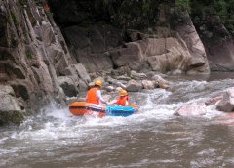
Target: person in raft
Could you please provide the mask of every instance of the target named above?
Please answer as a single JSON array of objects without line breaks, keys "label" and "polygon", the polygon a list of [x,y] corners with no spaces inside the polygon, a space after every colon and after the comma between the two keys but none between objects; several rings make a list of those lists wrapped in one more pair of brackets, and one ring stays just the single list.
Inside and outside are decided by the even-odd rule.
[{"label": "person in raft", "polygon": [[129,104],[129,99],[128,92],[126,90],[122,89],[119,91],[119,98],[116,100],[112,100],[114,101],[110,102],[110,104],[114,104],[124,106],[128,106]]},{"label": "person in raft", "polygon": [[100,88],[101,90],[102,85],[102,81],[100,80],[96,80],[95,83],[95,85],[88,90],[86,98],[86,102],[88,103],[100,105],[103,104],[107,104],[107,102],[102,98]]}]

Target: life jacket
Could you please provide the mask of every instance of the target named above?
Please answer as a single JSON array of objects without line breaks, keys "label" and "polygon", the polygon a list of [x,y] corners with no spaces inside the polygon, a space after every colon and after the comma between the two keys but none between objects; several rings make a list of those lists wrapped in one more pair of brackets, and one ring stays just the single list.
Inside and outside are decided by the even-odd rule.
[{"label": "life jacket", "polygon": [[97,89],[97,87],[93,87],[95,88],[91,88],[87,93],[86,100],[87,103],[97,104],[98,105],[99,104],[99,100],[97,96],[98,87]]},{"label": "life jacket", "polygon": [[116,103],[118,105],[120,105],[125,106],[127,102],[128,100],[129,102],[129,97],[127,96],[120,96]]}]

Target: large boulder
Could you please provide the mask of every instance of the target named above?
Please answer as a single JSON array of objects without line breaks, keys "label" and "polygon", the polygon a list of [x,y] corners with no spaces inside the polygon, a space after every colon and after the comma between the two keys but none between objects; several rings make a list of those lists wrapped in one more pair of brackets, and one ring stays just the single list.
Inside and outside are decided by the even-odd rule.
[{"label": "large boulder", "polygon": [[[155,49],[147,48],[146,52],[147,56],[146,59],[149,64],[154,71],[159,71],[164,72],[173,71],[177,69],[181,70],[182,71],[186,71],[188,66],[188,64],[191,58],[191,56],[188,51],[188,49],[182,46],[176,38],[170,37],[168,38],[166,38],[162,41],[164,42],[164,46],[162,46],[159,44],[158,43],[154,44],[155,46],[155,48],[163,48],[156,50],[157,51],[165,51],[163,52],[155,52],[155,51]],[[153,42],[152,39],[151,42]]]},{"label": "large boulder", "polygon": [[127,91],[132,92],[137,92],[141,90],[142,90],[143,87],[141,83],[136,81],[137,80],[130,80],[127,85],[126,88]]},{"label": "large boulder", "polygon": [[177,24],[175,29],[178,33],[178,38],[183,45],[183,49],[184,48],[186,47],[188,52],[191,57],[190,62],[188,62],[187,67],[188,65],[187,73],[191,74],[194,73],[210,73],[210,69],[206,53],[205,48],[202,41],[201,40],[192,21],[191,20],[189,14],[186,12],[180,14],[187,21],[182,22]]}]

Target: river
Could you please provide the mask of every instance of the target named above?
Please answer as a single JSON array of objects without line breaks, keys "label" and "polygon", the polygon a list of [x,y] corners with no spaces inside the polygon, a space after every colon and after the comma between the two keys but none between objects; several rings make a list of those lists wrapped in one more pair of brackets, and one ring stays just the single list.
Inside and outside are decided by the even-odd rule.
[{"label": "river", "polygon": [[230,87],[234,86],[234,73],[216,73],[206,79],[199,77],[172,77],[173,82],[172,89],[168,90],[156,89],[152,91],[144,91],[140,93],[131,94],[131,99],[141,106],[138,113],[128,117],[109,117],[99,118],[94,116],[78,117],[73,117],[69,112],[67,107],[60,107],[54,104],[42,108],[40,114],[28,118],[19,126],[9,126],[0,128],[0,167],[19,168],[58,168],[62,167],[71,168],[101,168],[105,167],[118,168],[133,168],[137,167],[160,168],[199,168],[203,167],[216,168],[230,168],[234,167],[234,122],[228,122],[218,119],[224,114],[216,110],[214,106],[205,106],[207,113],[202,116],[185,117],[175,116],[174,113],[181,105],[191,102],[195,103],[200,100],[209,98],[211,96]]}]

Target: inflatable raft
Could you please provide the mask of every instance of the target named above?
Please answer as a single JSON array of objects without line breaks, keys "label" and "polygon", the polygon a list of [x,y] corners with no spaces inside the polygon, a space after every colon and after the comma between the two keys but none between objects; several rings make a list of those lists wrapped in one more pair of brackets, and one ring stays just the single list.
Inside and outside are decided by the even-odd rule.
[{"label": "inflatable raft", "polygon": [[96,113],[101,117],[106,116],[121,116],[125,117],[134,114],[137,110],[137,108],[133,106],[126,106],[110,105],[104,106],[92,104],[84,102],[74,102],[69,105],[69,111],[74,115],[79,116],[88,115]]}]

